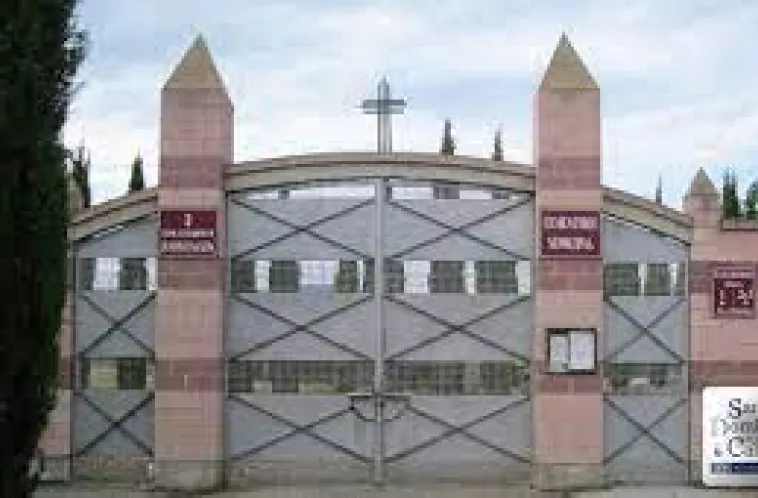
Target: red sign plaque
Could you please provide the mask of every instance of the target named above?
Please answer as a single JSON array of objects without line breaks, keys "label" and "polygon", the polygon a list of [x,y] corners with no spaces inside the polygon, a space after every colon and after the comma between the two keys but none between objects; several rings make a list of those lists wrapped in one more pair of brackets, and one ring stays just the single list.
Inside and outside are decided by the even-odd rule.
[{"label": "red sign plaque", "polygon": [[596,211],[541,211],[541,252],[542,256],[579,257],[597,257],[601,256],[600,239],[601,228],[600,213]]},{"label": "red sign plaque", "polygon": [[713,305],[715,318],[755,318],[755,268],[720,268],[713,271]]},{"label": "red sign plaque", "polygon": [[161,212],[160,241],[160,253],[164,256],[192,258],[193,257],[211,257],[217,255],[217,214],[215,210],[170,210]]}]

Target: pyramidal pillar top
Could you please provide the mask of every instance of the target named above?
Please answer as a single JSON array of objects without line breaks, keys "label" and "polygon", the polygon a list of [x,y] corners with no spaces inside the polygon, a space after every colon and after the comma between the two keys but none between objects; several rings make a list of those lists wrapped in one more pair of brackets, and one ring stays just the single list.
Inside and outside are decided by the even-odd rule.
[{"label": "pyramidal pillar top", "polygon": [[[601,190],[601,123],[599,86],[570,42],[564,33],[560,38],[535,94],[534,109],[534,155],[537,172],[538,190],[561,190],[588,193],[593,190],[599,197]],[[601,200],[598,196],[591,204]]]},{"label": "pyramidal pillar top", "polygon": [[560,38],[539,86],[539,92],[547,92],[559,90],[588,91],[599,91],[599,86],[570,42],[567,36],[564,32]]},{"label": "pyramidal pillar top", "polygon": [[170,75],[163,87],[163,91],[180,90],[214,90],[222,92],[228,96],[224,83],[210,53],[205,37],[201,34],[196,37]]},{"label": "pyramidal pillar top", "polygon": [[223,165],[233,162],[233,107],[227,89],[212,57],[205,38],[199,34],[187,50],[166,81],[161,92],[160,183],[162,187],[211,188],[222,188],[221,182]]},{"label": "pyramidal pillar top", "polygon": [[694,224],[698,227],[717,226],[721,216],[721,211],[720,194],[703,168],[699,168],[684,196],[683,201],[683,208],[685,212],[693,218]]}]

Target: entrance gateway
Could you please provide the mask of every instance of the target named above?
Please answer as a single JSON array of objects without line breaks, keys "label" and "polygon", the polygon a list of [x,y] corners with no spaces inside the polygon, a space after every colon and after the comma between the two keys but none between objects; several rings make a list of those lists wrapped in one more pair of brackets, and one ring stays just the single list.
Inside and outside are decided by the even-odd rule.
[{"label": "entrance gateway", "polygon": [[[454,481],[514,483],[530,481],[543,490],[616,483],[683,483],[698,479],[699,461],[690,444],[699,426],[691,422],[690,380],[714,375],[691,371],[689,337],[711,326],[699,313],[715,313],[720,327],[732,327],[731,315],[754,320],[751,310],[735,309],[732,283],[748,281],[741,272],[702,261],[690,268],[693,221],[688,216],[600,184],[598,88],[566,40],[562,39],[538,91],[537,167],[468,157],[410,153],[341,153],[233,163],[231,104],[203,42],[196,43],[171,77],[162,94],[161,186],[82,211],[71,224],[71,258],[75,263],[61,348],[64,353],[61,404],[52,419],[45,452],[75,479],[150,480],[159,486],[197,489],[251,483]],[[699,173],[686,200],[697,217],[714,196],[713,185]],[[710,273],[717,270],[721,301],[710,307]],[[393,113],[403,108],[384,81],[385,96]],[[392,151],[387,126],[378,136],[381,151]],[[385,103],[368,101],[386,126]],[[579,107],[588,123],[579,127],[571,118]]]},{"label": "entrance gateway", "polygon": [[[502,479],[510,472],[528,473],[531,416],[528,393],[529,305],[528,301],[530,238],[498,233],[497,227],[509,221],[524,227],[531,225],[531,196],[503,191],[493,200],[494,189],[463,187],[463,193],[479,193],[483,201],[460,201],[460,185],[447,185],[442,189],[423,184],[379,177],[333,184],[284,186],[265,192],[233,194],[227,206],[233,279],[248,271],[246,286],[233,286],[227,353],[232,370],[241,372],[240,391],[231,388],[226,408],[230,422],[227,445],[232,470],[253,468],[258,479],[263,470],[277,480],[310,473],[331,474],[333,478],[364,480],[369,472],[376,483],[408,477]],[[378,99],[364,104],[379,113],[378,152],[384,155],[392,150],[388,116],[390,98],[388,82],[381,80]],[[511,267],[513,273],[482,272],[485,265]],[[502,322],[512,322],[512,328],[503,335]],[[523,270],[520,291],[516,267]],[[267,289],[253,287],[263,282]]]}]

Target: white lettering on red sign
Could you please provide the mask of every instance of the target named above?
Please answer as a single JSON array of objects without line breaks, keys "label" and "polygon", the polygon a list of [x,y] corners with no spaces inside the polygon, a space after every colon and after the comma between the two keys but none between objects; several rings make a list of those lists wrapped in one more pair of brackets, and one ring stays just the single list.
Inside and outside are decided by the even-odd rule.
[{"label": "white lettering on red sign", "polygon": [[201,239],[206,238],[211,238],[215,237],[215,229],[183,229],[167,228],[162,230],[161,234],[162,238],[168,239],[173,238]]},{"label": "white lettering on red sign", "polygon": [[195,241],[187,240],[168,240],[166,241],[162,241],[162,252],[168,253],[189,254],[210,254],[215,253],[215,242],[208,240]]},{"label": "white lettering on red sign", "polygon": [[598,230],[598,221],[596,217],[590,216],[544,216],[544,228],[551,230]]},{"label": "white lettering on red sign", "polygon": [[565,250],[575,252],[590,252],[595,251],[595,245],[593,240],[589,237],[554,236],[547,236],[547,245],[550,250],[553,251]]}]

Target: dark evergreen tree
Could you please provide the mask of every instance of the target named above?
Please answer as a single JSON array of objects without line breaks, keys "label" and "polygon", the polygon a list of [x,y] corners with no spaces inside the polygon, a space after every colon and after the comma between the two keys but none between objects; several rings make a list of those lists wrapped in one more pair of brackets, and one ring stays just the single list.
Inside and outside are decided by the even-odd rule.
[{"label": "dark evergreen tree", "polygon": [[34,462],[40,438],[56,400],[59,368],[57,338],[61,324],[64,295],[68,221],[65,148],[61,142],[62,131],[75,87],[74,79],[84,55],[84,34],[77,28],[74,15],[76,0],[15,0],[2,2],[0,9],[0,155],[0,231],[3,241],[0,245],[0,281],[8,290],[0,301],[0,496],[11,498],[31,497],[40,477]]},{"label": "dark evergreen tree", "polygon": [[129,192],[133,192],[142,190],[145,188],[143,168],[143,161],[140,155],[137,155],[133,162],[130,181],[129,184]]},{"label": "dark evergreen tree", "polygon": [[89,154],[83,144],[69,153],[72,164],[72,172],[75,182],[80,190],[82,201],[82,207],[87,208],[91,207],[91,194],[89,182],[89,174],[91,163]]},{"label": "dark evergreen tree", "polygon": [[756,180],[748,187],[745,200],[745,215],[747,219],[754,220],[758,220],[758,180]]},{"label": "dark evergreen tree", "polygon": [[722,191],[722,201],[723,219],[736,219],[740,217],[741,213],[741,209],[738,188],[738,183],[736,175],[733,171],[727,170],[724,176],[724,179]]},{"label": "dark evergreen tree", "polygon": [[500,129],[498,129],[495,134],[494,139],[492,158],[493,161],[503,161],[504,157],[503,156],[502,133]]},{"label": "dark evergreen tree", "polygon": [[663,194],[662,189],[662,178],[660,174],[658,178],[658,183],[656,188],[655,197],[655,202],[660,205],[664,204],[663,203],[663,199],[662,198]]},{"label": "dark evergreen tree", "polygon": [[[123,258],[121,262],[119,273],[119,288],[122,290],[140,290],[147,289],[148,281],[148,275],[145,258]],[[142,157],[138,154],[133,161],[129,186],[129,193],[145,189]]]},{"label": "dark evergreen tree", "polygon": [[450,119],[445,119],[444,124],[443,136],[441,142],[440,153],[444,155],[455,155],[456,144],[452,134],[452,127]]}]

